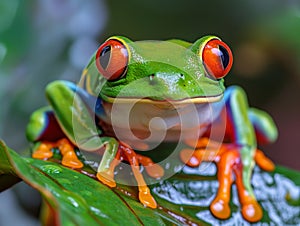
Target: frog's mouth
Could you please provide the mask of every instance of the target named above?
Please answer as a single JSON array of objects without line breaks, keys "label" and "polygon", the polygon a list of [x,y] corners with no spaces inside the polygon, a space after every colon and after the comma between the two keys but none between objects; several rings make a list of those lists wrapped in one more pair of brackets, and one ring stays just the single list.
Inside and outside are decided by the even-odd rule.
[{"label": "frog's mouth", "polygon": [[221,100],[223,96],[223,93],[220,94],[215,96],[205,96],[193,97],[176,100],[171,99],[157,100],[149,98],[123,97],[113,97],[103,96],[102,94],[102,98],[107,102],[117,104],[129,104],[138,102],[141,103],[157,105],[176,105],[197,104],[213,103]]}]

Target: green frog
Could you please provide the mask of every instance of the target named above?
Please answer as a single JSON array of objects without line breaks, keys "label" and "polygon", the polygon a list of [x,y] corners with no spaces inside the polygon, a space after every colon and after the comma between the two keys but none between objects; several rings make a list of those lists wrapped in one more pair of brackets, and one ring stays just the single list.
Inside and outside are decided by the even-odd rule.
[{"label": "green frog", "polygon": [[84,70],[78,84],[67,81],[55,81],[46,86],[46,95],[50,105],[33,112],[27,128],[27,137],[29,141],[36,143],[32,156],[38,159],[47,159],[53,156],[52,148],[58,148],[62,155],[62,165],[72,168],[82,168],[83,164],[76,155],[75,148],[91,153],[100,152],[96,175],[99,181],[111,187],[115,187],[114,172],[117,165],[124,161],[129,163],[138,185],[140,202],[149,208],[156,208],[157,204],[140,170],[140,165],[144,166],[147,173],[154,178],[163,178],[165,171],[160,165],[140,153],[151,150],[160,142],[179,142],[185,145],[178,154],[183,163],[191,167],[197,167],[204,161],[217,163],[219,188],[215,197],[210,206],[211,213],[217,218],[226,219],[230,217],[231,211],[229,206],[232,182],[236,182],[243,217],[250,222],[259,221],[264,214],[256,199],[251,186],[251,175],[255,163],[263,169],[270,171],[274,169],[274,164],[257,148],[258,144],[274,142],[277,137],[277,129],[271,117],[263,111],[248,106],[247,97],[241,86],[224,87],[224,78],[232,68],[233,56],[229,46],[216,36],[205,36],[192,43],[176,39],[164,41],[142,41],[134,42],[123,36],[113,36],[106,40],[97,50]]}]

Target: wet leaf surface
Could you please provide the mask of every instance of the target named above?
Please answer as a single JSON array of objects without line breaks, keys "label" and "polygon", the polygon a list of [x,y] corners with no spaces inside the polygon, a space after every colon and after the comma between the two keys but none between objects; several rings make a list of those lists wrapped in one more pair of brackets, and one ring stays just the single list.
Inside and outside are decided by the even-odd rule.
[{"label": "wet leaf surface", "polygon": [[[85,167],[78,172],[60,165],[58,155],[50,161],[44,161],[22,157],[1,143],[0,148],[0,189],[3,190],[9,187],[21,179],[39,191],[44,199],[42,215],[45,223],[67,225],[221,225],[248,225],[241,216],[239,209],[239,203],[235,186],[233,185],[231,208],[232,214],[230,219],[221,221],[213,217],[209,210],[209,204],[213,199],[218,187],[218,183],[215,176],[216,169],[214,164],[203,164],[197,169],[186,167],[179,173],[166,180],[151,185],[151,191],[158,203],[158,209],[146,208],[137,201],[137,187],[118,184],[117,188],[111,189],[96,180],[94,171],[90,167]],[[281,167],[277,167],[276,171],[272,173],[263,172],[256,167],[253,177],[253,185],[255,193],[264,210],[264,216],[262,221],[253,225],[269,224],[286,225],[300,225],[300,173]],[[122,170],[117,168],[117,177],[122,177]],[[127,179],[132,180],[132,175],[127,175]],[[172,167],[177,168],[176,163]]]}]

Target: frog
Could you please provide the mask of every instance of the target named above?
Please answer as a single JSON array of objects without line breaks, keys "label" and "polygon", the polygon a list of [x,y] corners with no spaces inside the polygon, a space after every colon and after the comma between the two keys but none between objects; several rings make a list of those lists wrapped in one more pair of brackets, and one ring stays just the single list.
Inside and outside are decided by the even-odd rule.
[{"label": "frog", "polygon": [[217,167],[216,175],[219,185],[216,195],[209,208],[212,214],[219,219],[228,219],[231,214],[230,204],[232,184],[235,182],[239,198],[241,213],[245,220],[257,223],[263,216],[263,211],[254,194],[251,184],[252,171],[255,165],[267,171],[274,171],[275,165],[257,146],[276,141],[278,134],[277,128],[271,116],[264,111],[249,106],[246,92],[239,86],[225,87],[224,79],[231,70],[233,63],[233,53],[227,44],[215,35],[206,35],[193,42],[189,42],[179,39],[171,39],[163,41],[133,41],[123,36],[112,36],[100,45],[83,71],[80,80],[77,84],[66,80],[56,80],[47,85],[45,91],[49,105],[36,110],[31,116],[26,131],[27,138],[34,146],[32,157],[38,159],[50,159],[53,155],[53,149],[57,148],[62,156],[61,164],[72,169],[81,169],[85,164],[77,156],[75,148],[90,153],[99,153],[96,176],[99,181],[112,188],[117,186],[114,176],[116,166],[122,162],[127,162],[130,166],[137,183],[139,200],[146,207],[157,208],[157,204],[139,168],[144,167],[147,174],[157,179],[163,178],[166,169],[141,152],[152,150],[153,144],[179,141],[184,144],[178,153],[178,158],[189,167],[198,167],[203,162],[215,163]]}]

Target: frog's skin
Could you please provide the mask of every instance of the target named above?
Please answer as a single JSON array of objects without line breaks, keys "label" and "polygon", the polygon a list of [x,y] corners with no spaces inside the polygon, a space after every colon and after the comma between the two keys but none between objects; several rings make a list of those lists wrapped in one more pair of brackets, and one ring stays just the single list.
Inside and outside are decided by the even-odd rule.
[{"label": "frog's skin", "polygon": [[[257,109],[249,108],[246,96],[242,88],[235,86],[229,87],[225,90],[223,78],[229,71],[232,65],[232,53],[228,46],[216,36],[205,36],[192,43],[179,40],[134,42],[124,37],[116,36],[110,38],[100,46],[83,72],[79,85],[65,81],[54,81],[46,87],[46,94],[51,106],[40,109],[33,113],[27,129],[27,136],[29,140],[38,144],[33,153],[34,158],[44,159],[52,157],[51,148],[58,147],[63,157],[62,164],[72,168],[80,168],[84,165],[77,157],[74,151],[74,147],[91,152],[104,148],[105,150],[97,171],[97,179],[111,187],[117,186],[114,180],[114,169],[121,159],[129,162],[139,187],[139,199],[145,205],[156,209],[157,205],[139,170],[139,164],[144,165],[148,174],[158,179],[163,176],[164,170],[148,158],[134,152],[133,150],[146,150],[152,143],[161,142],[161,137],[155,135],[165,128],[166,132],[164,141],[183,140],[187,148],[182,149],[180,156],[183,162],[190,166],[196,167],[203,161],[211,161],[217,163],[218,171],[219,189],[210,207],[212,214],[217,217],[223,219],[230,217],[229,203],[232,183],[235,177],[243,217],[251,223],[262,219],[263,212],[256,200],[250,182],[253,167],[256,163],[265,170],[274,170],[274,165],[257,147],[257,143],[273,142],[277,137],[277,129],[269,115]],[[192,123],[188,129],[181,129],[179,114],[188,117]],[[161,123],[156,123],[150,132],[148,124],[153,117],[158,117],[165,121],[164,127],[160,127]],[[136,109],[130,117],[134,119],[128,124],[128,108],[135,102]],[[212,131],[218,131],[222,136],[221,142],[212,139]],[[195,106],[194,116],[187,110],[188,106]],[[208,117],[211,110],[215,111],[212,117]],[[132,134],[137,135],[140,139],[134,139]]]}]

